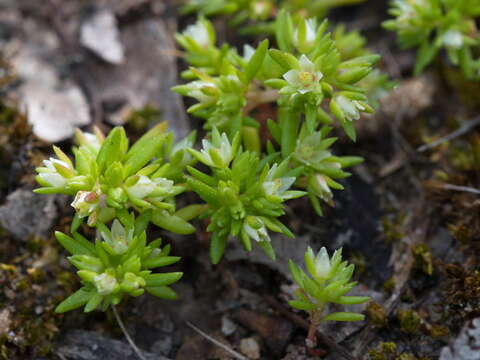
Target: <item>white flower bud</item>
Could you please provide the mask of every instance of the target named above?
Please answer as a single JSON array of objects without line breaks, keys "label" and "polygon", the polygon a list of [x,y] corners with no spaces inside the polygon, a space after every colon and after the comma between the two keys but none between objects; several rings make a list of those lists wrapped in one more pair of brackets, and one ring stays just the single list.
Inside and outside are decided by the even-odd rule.
[{"label": "white flower bud", "polygon": [[327,251],[325,247],[322,247],[320,251],[318,253],[315,259],[315,265],[316,275],[318,278],[325,279],[329,276],[331,268],[330,260]]},{"label": "white flower bud", "polygon": [[139,175],[139,180],[132,186],[127,188],[127,193],[131,196],[138,199],[143,199],[149,195],[149,194],[155,190],[156,186],[155,182],[153,181],[149,178],[147,176],[141,175],[140,177]]},{"label": "white flower bud", "polygon": [[40,173],[38,176],[44,181],[52,187],[57,187],[59,188],[64,186],[67,184],[67,180],[64,177],[57,173],[50,172],[46,172],[44,173]]},{"label": "white flower bud", "polygon": [[[262,241],[266,241],[270,242],[271,240],[269,236],[268,232],[262,220],[257,217],[249,217],[244,221],[243,225],[243,229],[247,234],[248,236],[258,242]],[[250,222],[254,222],[258,224],[259,226],[255,228],[248,223]]]},{"label": "white flower bud", "polygon": [[463,45],[463,36],[461,32],[457,30],[448,30],[443,34],[442,38],[442,42],[446,47],[454,49],[460,49]]},{"label": "white flower bud", "polygon": [[211,39],[209,32],[205,24],[200,20],[194,24],[188,25],[182,35],[189,37],[196,42],[199,46],[203,48],[207,48],[212,45],[213,45]]},{"label": "white flower bud", "polygon": [[94,277],[93,282],[96,288],[98,293],[103,296],[108,295],[115,291],[118,286],[118,284],[117,280],[114,276],[105,272],[101,274]]},{"label": "white flower bud", "polygon": [[347,120],[351,121],[360,119],[360,111],[364,111],[365,107],[355,100],[351,100],[346,97],[342,95],[335,97],[335,100],[343,112]]},{"label": "white flower bud", "polygon": [[[305,26],[306,30],[305,39],[304,45],[308,48],[311,48],[314,44],[316,38],[316,34],[317,30],[316,20],[312,18],[308,19],[305,19]],[[298,48],[300,43],[299,36],[299,31],[300,30],[296,29],[293,36],[293,41],[294,45]]]}]

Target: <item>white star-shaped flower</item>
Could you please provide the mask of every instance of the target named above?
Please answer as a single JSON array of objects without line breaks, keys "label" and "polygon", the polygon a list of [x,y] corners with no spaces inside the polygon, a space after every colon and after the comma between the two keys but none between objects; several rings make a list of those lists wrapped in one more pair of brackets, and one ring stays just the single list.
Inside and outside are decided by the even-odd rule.
[{"label": "white star-shaped flower", "polygon": [[313,91],[318,87],[320,81],[323,77],[323,74],[315,69],[315,64],[309,60],[309,59],[306,55],[302,55],[299,60],[300,70],[296,69],[289,70],[288,72],[283,75],[283,77],[292,88],[296,89],[299,93],[304,94],[308,92]]}]

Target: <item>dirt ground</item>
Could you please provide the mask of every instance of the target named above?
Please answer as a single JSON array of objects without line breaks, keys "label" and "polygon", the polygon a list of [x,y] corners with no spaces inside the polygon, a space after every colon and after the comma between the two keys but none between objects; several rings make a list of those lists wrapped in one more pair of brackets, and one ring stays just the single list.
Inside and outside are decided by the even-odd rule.
[{"label": "dirt ground", "polygon": [[[415,53],[398,49],[394,35],[381,29],[380,24],[386,17],[386,2],[371,0],[365,4],[333,11],[329,19],[359,30],[369,39],[369,47],[382,55],[381,68],[397,81],[398,87],[385,97],[377,113],[356,123],[359,137],[355,145],[342,138],[335,146],[340,152],[365,157],[365,162],[353,169],[353,176],[344,181],[345,191],[335,193],[335,207],[328,208],[324,217],[316,216],[306,198],[289,202],[285,221],[298,237],[293,240],[278,236],[271,238],[279,256],[275,264],[258,252],[246,254],[232,243],[219,266],[210,265],[205,224],[197,221],[197,234],[178,237],[156,230],[184,260],[174,267],[186,275],[175,287],[181,299],[170,303],[147,295],[126,301],[118,308],[129,332],[148,359],[234,359],[227,351],[209,341],[189,324],[251,359],[313,359],[305,354],[304,340],[306,335],[304,314],[292,310],[286,303],[292,290],[286,259],[301,260],[307,245],[332,249],[343,246],[347,258],[357,266],[358,294],[371,296],[373,301],[357,310],[366,312],[368,320],[360,323],[336,323],[323,326],[320,347],[326,359],[418,360],[423,359],[480,359],[480,276],[479,267],[480,213],[479,186],[480,154],[479,83],[468,82],[441,57],[422,77],[411,77]],[[52,141],[69,151],[73,128],[96,125],[107,131],[113,124],[124,124],[133,138],[139,135],[151,121],[167,120],[179,139],[200,124],[198,120],[187,118],[183,101],[169,90],[186,64],[179,60],[172,35],[194,19],[178,16],[174,4],[160,0],[79,0],[63,1],[0,0],[0,359],[122,360],[136,358],[110,312],[53,314],[54,307],[79,284],[60,247],[54,242],[53,229],[67,230],[73,214],[68,197],[35,195],[34,168],[51,153]],[[98,11],[109,13],[124,49],[124,60],[118,64],[118,48],[102,54],[86,47],[79,34]],[[215,22],[222,39],[241,44],[254,39],[246,37],[238,38],[222,19]]]}]

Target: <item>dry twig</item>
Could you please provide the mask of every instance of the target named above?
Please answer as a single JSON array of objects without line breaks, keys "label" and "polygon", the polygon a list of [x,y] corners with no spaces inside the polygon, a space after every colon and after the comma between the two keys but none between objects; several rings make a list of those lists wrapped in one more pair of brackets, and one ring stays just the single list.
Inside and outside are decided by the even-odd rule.
[{"label": "dry twig", "polygon": [[142,355],[141,351],[136,345],[132,338],[130,336],[120,317],[116,308],[113,304],[111,307],[116,320],[129,344],[138,357],[142,360],[146,360],[146,358]]},{"label": "dry twig", "polygon": [[417,152],[424,152],[437,146],[445,142],[450,141],[467,133],[472,129],[480,124],[480,116],[477,117],[466,122],[459,128],[453,132],[437,140],[432,142],[433,143],[423,145],[417,148]]},{"label": "dry twig", "polygon": [[186,324],[195,331],[202,336],[217,346],[221,348],[230,354],[235,358],[241,360],[249,360],[241,354],[232,349],[204,332],[191,323],[187,321]]}]

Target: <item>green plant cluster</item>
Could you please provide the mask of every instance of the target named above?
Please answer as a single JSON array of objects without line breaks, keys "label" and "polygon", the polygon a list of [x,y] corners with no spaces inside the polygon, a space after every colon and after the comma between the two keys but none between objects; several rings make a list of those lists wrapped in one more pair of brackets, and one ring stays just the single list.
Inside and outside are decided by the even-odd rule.
[{"label": "green plant cluster", "polygon": [[135,219],[133,213],[124,217],[125,224],[115,219],[110,230],[105,224],[98,224],[99,237],[93,243],[77,232],[72,233],[72,237],[57,231],[56,238],[71,255],[68,261],[78,269],[77,274],[81,279],[83,286],[57,306],[56,311],[60,313],[72,310],[84,305],[84,311],[89,312],[98,308],[105,310],[112,304],[117,305],[125,295],[140,296],[146,291],[158,297],[168,299],[176,299],[176,293],[168,286],[182,278],[182,272],[152,273],[152,269],[173,264],[179,261],[179,257],[169,256],[170,245],[161,248],[161,238],[148,243],[145,230],[152,212],[147,213]]},{"label": "green plant cluster", "polygon": [[45,194],[59,193],[74,196],[72,204],[76,211],[71,231],[75,231],[86,217],[89,226],[105,223],[123,215],[130,207],[140,212],[152,209],[152,221],[164,229],[181,234],[194,233],[194,228],[176,214],[175,196],[185,191],[185,187],[181,184],[183,171],[193,160],[185,149],[193,144],[195,133],[173,147],[173,134],[166,132],[166,123],[161,123],[150,130],[134,144],[130,147],[124,129],[120,127],[113,129],[106,138],[97,130],[94,134],[77,131],[76,136],[78,146],[72,149],[74,156],[73,162],[62,150],[54,146],[57,157],[44,160],[44,166],[37,168],[36,180],[42,187],[34,191],[38,193]]},{"label": "green plant cluster", "polygon": [[[186,50],[185,58],[191,67],[181,75],[191,82],[174,87],[175,91],[184,96],[193,98],[198,101],[187,110],[194,115],[205,120],[205,130],[210,131],[214,128],[226,133],[230,141],[239,133],[243,147],[248,151],[259,153],[270,163],[288,162],[290,168],[298,168],[294,187],[307,192],[317,213],[322,214],[321,201],[332,204],[332,189],[343,189],[338,180],[350,176],[346,169],[361,162],[360,158],[352,156],[335,156],[331,148],[337,138],[327,136],[337,122],[352,140],[357,139],[353,123],[364,114],[372,113],[374,109],[370,104],[367,88],[362,87],[368,80],[379,57],[363,49],[364,39],[359,35],[354,33],[347,38],[339,27],[334,37],[327,30],[327,22],[317,23],[315,19],[305,19],[296,24],[290,14],[283,11],[278,15],[275,25],[275,37],[278,48],[270,47],[268,39],[263,41],[255,48],[246,46],[242,55],[228,45],[216,47],[213,26],[206,18],[201,18],[182,33],[177,35],[177,41]],[[261,123],[252,116],[258,106],[265,103],[277,105],[277,118],[267,120],[268,141],[264,142],[260,137]],[[388,82],[384,79],[379,81],[384,85]],[[339,38],[340,48],[335,37]]]},{"label": "green plant cluster", "polygon": [[[339,130],[355,142],[356,136],[354,122],[373,112],[366,83],[380,57],[364,49],[364,39],[357,33],[346,34],[340,27],[331,35],[326,21],[319,23],[313,18],[298,20],[282,9],[274,23],[276,48],[266,38],[255,47],[246,46],[242,55],[228,44],[217,48],[214,29],[210,21],[202,17],[175,38],[185,51],[185,60],[192,66],[181,74],[187,83],[173,87],[174,91],[197,101],[187,111],[204,121],[206,133],[199,149],[195,147],[195,132],[176,144],[165,123],[158,124],[131,145],[123,127],[116,127],[106,137],[97,129],[93,134],[77,131],[73,159],[55,146],[55,155],[37,169],[38,194],[60,193],[72,196],[75,213],[69,234],[57,233],[57,239],[70,254],[69,260],[77,269],[83,286],[58,306],[57,311],[64,312],[82,306],[88,311],[116,306],[125,296],[139,296],[146,291],[162,298],[173,299],[176,295],[169,286],[181,278],[180,272],[153,273],[155,268],[171,265],[181,259],[170,255],[169,244],[162,248],[160,240],[148,241],[149,223],[178,235],[196,232],[190,221],[196,218],[205,218],[210,235],[210,257],[213,264],[219,263],[230,239],[237,239],[246,251],[251,251],[255,243],[273,260],[275,255],[270,234],[277,233],[295,237],[281,218],[286,212],[286,201],[307,195],[310,199],[316,212],[321,215],[323,203],[333,205],[333,190],[343,189],[340,179],[350,176],[346,169],[361,162],[360,157],[335,155],[332,147],[337,138],[329,134]],[[365,302],[366,298],[343,296],[356,284],[350,281],[354,268],[341,261],[341,252],[337,251],[331,261],[323,248],[315,261],[311,249],[305,254],[312,279],[292,264],[293,276],[307,296],[291,304],[310,303],[309,311],[320,313],[328,302],[351,304]],[[203,202],[177,209],[176,197],[185,192],[195,193]],[[263,124],[253,116],[262,103],[275,108],[275,116]],[[360,320],[361,316],[337,312],[320,320]],[[96,232],[96,239],[89,240],[78,232],[83,221]],[[330,269],[325,273],[311,272],[315,269]]]},{"label": "green plant cluster", "polygon": [[309,313],[311,323],[315,328],[323,321],[359,321],[364,319],[364,315],[351,312],[336,312],[325,314],[329,303],[348,305],[361,304],[369,301],[370,297],[358,296],[345,296],[357,283],[350,281],[354,271],[354,265],[342,260],[342,249],[335,251],[331,259],[325,247],[321,248],[316,255],[310,247],[305,254],[305,263],[308,275],[290,259],[289,264],[290,270],[296,283],[299,287],[295,293],[295,299],[288,302],[294,308],[306,311]]},{"label": "green plant cluster", "polygon": [[241,150],[239,145],[240,135],[236,134],[231,145],[225,133],[221,135],[214,129],[211,142],[207,140],[203,140],[203,149],[199,151],[193,149],[189,150],[199,161],[210,168],[211,176],[191,167],[187,169],[191,175],[186,179],[190,189],[196,192],[209,206],[202,216],[211,219],[207,230],[213,233],[211,243],[211,260],[215,264],[220,261],[229,237],[238,237],[246,251],[251,251],[253,239],[272,259],[276,259],[268,231],[280,232],[293,238],[293,233],[277,218],[285,214],[283,201],[303,196],[305,192],[289,190],[290,186],[295,182],[296,169],[290,169],[286,161],[271,166],[265,161],[261,161],[257,153]]},{"label": "green plant cluster", "polygon": [[391,4],[390,13],[395,18],[384,22],[384,27],[389,30],[397,32],[400,45],[404,48],[418,47],[417,59],[414,71],[419,75],[435,58],[440,51],[444,49],[452,63],[459,66],[467,78],[476,79],[480,78],[480,62],[478,55],[480,44],[480,38],[476,22],[480,14],[480,2],[476,0],[393,0]]}]

